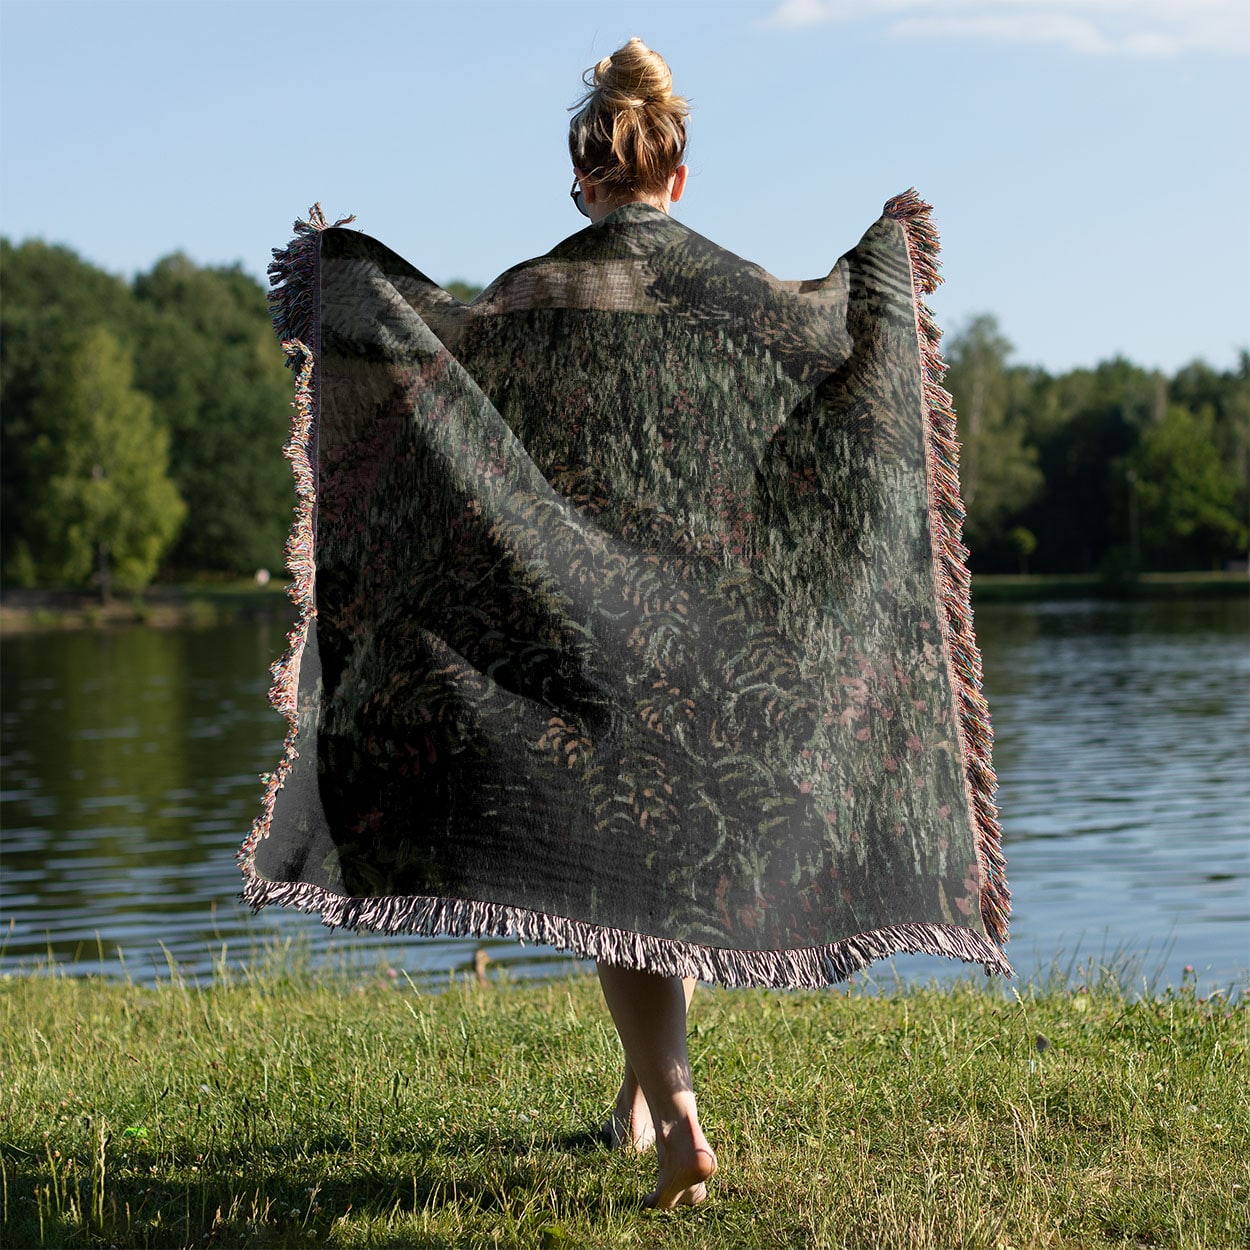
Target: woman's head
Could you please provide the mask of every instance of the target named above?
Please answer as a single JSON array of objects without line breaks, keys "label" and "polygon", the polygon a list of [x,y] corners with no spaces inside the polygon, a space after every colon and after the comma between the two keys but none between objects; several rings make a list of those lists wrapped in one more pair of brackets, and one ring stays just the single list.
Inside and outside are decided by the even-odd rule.
[{"label": "woman's head", "polygon": [[569,146],[574,166],[613,200],[664,195],[685,156],[687,101],[672,93],[672,76],[663,58],[634,37],[623,47],[600,61],[583,76],[587,89],[570,124]]}]

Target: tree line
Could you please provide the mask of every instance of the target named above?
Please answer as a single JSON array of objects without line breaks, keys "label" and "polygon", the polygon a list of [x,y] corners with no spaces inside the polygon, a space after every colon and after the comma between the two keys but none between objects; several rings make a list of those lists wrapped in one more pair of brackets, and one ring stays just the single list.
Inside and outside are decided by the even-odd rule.
[{"label": "tree line", "polygon": [[[271,330],[264,289],[238,267],[202,267],[174,254],[128,283],[93,266],[65,247],[0,239],[0,576],[6,585],[95,586],[103,593],[139,590],[156,577],[238,576],[280,567],[293,499],[289,467],[279,454],[289,422],[291,380]],[[1058,375],[1011,362],[1012,348],[989,316],[978,318],[946,342],[947,386],[954,396],[963,446],[961,470],[973,571],[1098,572],[1120,576],[1142,570],[1212,568],[1245,557],[1250,513],[1250,353],[1225,372],[1194,361],[1170,378],[1119,359]],[[449,284],[462,299],[475,288]]]},{"label": "tree line", "polygon": [[1097,573],[1116,579],[1144,571],[1207,570],[1245,559],[1250,515],[1250,353],[1242,349],[1235,369],[1220,371],[1196,360],[1169,377],[1119,358],[1054,376],[1037,367],[1011,364],[1012,348],[991,316],[978,317],[946,344],[947,386],[955,400],[961,442],[961,486],[967,510],[964,538],[973,551],[972,570]]},{"label": "tree line", "polygon": [[290,470],[277,451],[285,441],[292,385],[274,339],[261,286],[238,268],[200,268],[181,255],[169,256],[130,283],[101,271],[63,247],[0,240],[0,574],[8,585],[82,585],[139,590],[157,574],[241,574],[278,566],[291,515]]}]

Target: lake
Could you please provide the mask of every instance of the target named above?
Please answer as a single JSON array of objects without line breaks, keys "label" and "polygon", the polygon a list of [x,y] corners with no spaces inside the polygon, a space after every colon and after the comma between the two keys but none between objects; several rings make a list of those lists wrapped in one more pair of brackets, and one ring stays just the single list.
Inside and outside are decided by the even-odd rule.
[{"label": "lake", "polygon": [[[267,667],[283,648],[285,625],[274,621],[224,627],[33,634],[5,639],[0,677],[0,846],[0,972],[17,972],[54,961],[71,974],[105,973],[150,983],[177,971],[196,979],[293,943],[315,962],[339,961],[364,973],[438,981],[471,963],[479,945],[514,977],[545,975],[579,966],[564,955],[507,942],[330,934],[313,918],[273,907],[254,917],[235,900],[240,883],[234,856],[258,806],[260,773],[275,766],[284,726],[266,702]],[[1090,959],[1126,971],[1139,982],[1178,983],[1187,964],[1206,988],[1245,989],[1250,958],[1250,609],[1246,600],[985,604],[976,613],[995,731],[999,794],[1014,902],[1009,955],[1022,977],[1080,976]],[[876,966],[875,979],[925,979],[962,970],[946,961],[914,957]]]}]

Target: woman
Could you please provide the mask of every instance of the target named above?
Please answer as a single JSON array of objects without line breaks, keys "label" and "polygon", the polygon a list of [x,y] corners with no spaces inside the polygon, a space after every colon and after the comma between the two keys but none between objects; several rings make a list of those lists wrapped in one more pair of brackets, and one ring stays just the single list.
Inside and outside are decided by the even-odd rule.
[{"label": "woman", "polygon": [[272,695],[291,723],[286,750],[242,854],[246,901],[316,909],[327,924],[399,932],[517,936],[593,958],[626,1055],[625,1075],[605,1137],[625,1149],[656,1145],[660,1176],[647,1202],[662,1208],[701,1202],[717,1160],[699,1124],[684,1031],[696,978],[730,985],[825,986],[894,951],[958,957],[1010,974],[1001,952],[1008,900],[999,852],[989,734],[963,565],[953,417],[940,386],[935,331],[916,295],[936,282],[927,206],[905,193],[823,280],[783,283],[673,221],[667,211],[684,189],[685,108],[660,57],[635,40],[599,63],[569,130],[576,200],[593,223],[548,253],[509,270],[466,307],[377,241],[314,218],[273,265],[275,320],[300,375],[291,448],[301,503],[289,550],[301,616]]},{"label": "woman", "polygon": [[[625,1052],[625,1077],[604,1134],[609,1144],[642,1150],[654,1143],[659,1164],[659,1182],[645,1202],[660,1208],[697,1204],[706,1198],[706,1185],[718,1164],[700,1126],[687,1052],[686,1015],[696,982],[693,978],[667,977],[601,962],[597,964],[599,978]],[[649,204],[665,213],[683,194],[688,170],[685,164],[687,101],[673,94],[671,74],[664,59],[636,37],[588,71],[588,90],[570,125],[569,146],[575,173],[574,200],[595,225],[629,202]]]}]

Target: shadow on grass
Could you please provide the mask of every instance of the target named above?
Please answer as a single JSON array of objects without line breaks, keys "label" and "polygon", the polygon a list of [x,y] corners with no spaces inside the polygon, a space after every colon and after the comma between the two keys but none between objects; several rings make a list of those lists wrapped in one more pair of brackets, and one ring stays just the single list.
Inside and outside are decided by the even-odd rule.
[{"label": "shadow on grass", "polygon": [[298,1144],[216,1148],[196,1163],[161,1152],[131,1151],[127,1161],[112,1159],[87,1167],[6,1150],[1,1153],[8,1192],[7,1244],[15,1246],[206,1246],[213,1247],[292,1246],[326,1242],[339,1220],[368,1228],[368,1245],[382,1247],[443,1247],[464,1242],[414,1228],[424,1213],[434,1222],[451,1211],[464,1220],[494,1220],[504,1231],[503,1244],[542,1244],[543,1228],[557,1213],[535,1204],[535,1194],[565,1193],[583,1220],[597,1221],[630,1208],[584,1174],[608,1172],[617,1159],[591,1130],[537,1134],[482,1129],[444,1132],[403,1141],[400,1133],[363,1147],[340,1135],[303,1139]]}]

